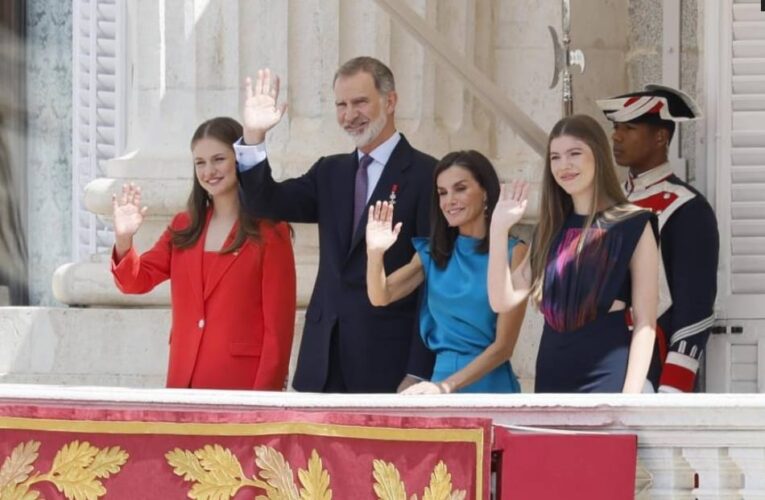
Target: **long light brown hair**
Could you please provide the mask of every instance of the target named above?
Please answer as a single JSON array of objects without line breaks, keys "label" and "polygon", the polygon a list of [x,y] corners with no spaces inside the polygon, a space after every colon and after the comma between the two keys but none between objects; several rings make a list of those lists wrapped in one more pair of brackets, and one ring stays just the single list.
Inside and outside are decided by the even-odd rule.
[{"label": "long light brown hair", "polygon": [[[190,217],[190,224],[185,228],[177,230],[171,230],[172,236],[172,244],[180,248],[188,248],[196,244],[204,229],[208,212],[212,206],[212,200],[200,183],[195,173],[193,179],[193,186],[187,202],[187,211]],[[227,117],[217,117],[206,121],[199,125],[192,137],[190,147],[193,149],[198,140],[205,138],[212,138],[226,145],[233,151],[233,145],[243,134],[242,125],[234,119]],[[253,217],[245,212],[243,205],[240,202],[238,218],[239,226],[233,242],[228,246],[222,249],[220,253],[230,253],[240,248],[248,236],[256,241],[260,240],[260,225],[264,220]]]},{"label": "long light brown hair", "polygon": [[[541,303],[545,269],[553,241],[567,218],[573,212],[573,202],[571,197],[556,181],[551,171],[550,147],[553,140],[562,136],[569,136],[584,142],[591,149],[594,160],[594,174],[591,207],[582,228],[589,228],[599,214],[607,220],[616,220],[627,214],[635,212],[637,208],[629,204],[622,190],[615,172],[615,168],[608,139],[604,130],[592,117],[585,115],[573,115],[564,118],[556,123],[549,135],[542,182],[542,191],[540,207],[540,219],[535,231],[532,244],[531,263],[532,277],[531,296],[536,304]],[[581,251],[581,240],[578,250]]]}]

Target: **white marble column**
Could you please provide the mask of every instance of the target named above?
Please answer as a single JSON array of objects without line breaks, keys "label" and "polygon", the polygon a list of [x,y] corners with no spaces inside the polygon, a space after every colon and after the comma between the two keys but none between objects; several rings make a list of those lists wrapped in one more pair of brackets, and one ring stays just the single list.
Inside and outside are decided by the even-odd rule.
[{"label": "white marble column", "polygon": [[[144,250],[150,247],[175,213],[182,210],[191,187],[192,166],[189,149],[189,140],[196,126],[203,120],[219,115],[237,116],[239,88],[239,40],[238,3],[180,0],[161,2],[140,0],[125,3],[125,31],[126,59],[125,86],[125,154],[105,163],[104,177],[92,181],[85,189],[85,206],[110,225],[111,197],[126,182],[134,182],[142,187],[145,202],[149,207],[149,216],[135,239],[137,250]],[[167,283],[144,296],[123,296],[115,287],[109,272],[108,254],[93,255],[89,260],[65,265],[58,269],[53,280],[54,293],[61,302],[80,305],[163,305],[169,303]]]}]

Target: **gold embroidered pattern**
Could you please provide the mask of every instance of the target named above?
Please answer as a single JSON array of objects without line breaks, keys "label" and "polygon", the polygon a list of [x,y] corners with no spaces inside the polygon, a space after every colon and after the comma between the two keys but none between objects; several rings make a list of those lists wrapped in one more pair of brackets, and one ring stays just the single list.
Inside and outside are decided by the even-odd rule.
[{"label": "gold embroidered pattern", "polygon": [[373,476],[375,480],[374,490],[378,497],[378,500],[406,500],[406,492],[404,484],[397,469],[392,463],[388,463],[382,460],[373,460]]},{"label": "gold embroidered pattern", "polygon": [[[374,491],[377,495],[378,500],[407,500],[405,486],[395,465],[381,460],[373,460]],[[439,461],[431,474],[429,486],[425,490],[421,500],[464,500],[467,495],[466,490],[453,490],[450,474],[444,461]],[[417,500],[417,495],[413,493],[409,500]]]},{"label": "gold embroidered pattern", "polygon": [[332,500],[332,490],[329,488],[330,484],[330,478],[328,472],[323,467],[322,461],[317,452],[313,450],[308,463],[308,470],[299,470],[298,472],[300,481],[303,486],[301,490],[301,500]]},{"label": "gold embroidered pattern", "polygon": [[174,468],[174,473],[186,480],[194,483],[188,494],[189,498],[203,500],[213,500],[231,498],[243,487],[255,487],[265,492],[266,496],[257,496],[255,500],[331,500],[330,478],[315,448],[308,462],[308,470],[298,469],[298,475],[302,488],[298,490],[291,467],[280,452],[271,447],[265,446],[255,447],[255,462],[259,470],[257,477],[247,478],[237,457],[229,450],[215,443],[193,452],[176,448],[165,455],[167,462]]},{"label": "gold embroidered pattern", "polygon": [[464,500],[467,495],[467,490],[453,490],[451,482],[451,475],[448,471],[446,465],[443,461],[439,461],[431,475],[430,484],[425,490],[423,496],[423,500]]},{"label": "gold embroidered pattern", "polygon": [[100,480],[118,473],[130,455],[118,447],[100,449],[85,442],[74,441],[64,446],[55,456],[49,472],[45,474],[34,472],[34,463],[39,455],[40,442],[30,440],[15,447],[0,468],[0,498],[4,500],[36,500],[43,497],[38,491],[30,490],[31,485],[42,482],[50,482],[69,500],[89,500],[96,499],[106,494],[106,490]]}]

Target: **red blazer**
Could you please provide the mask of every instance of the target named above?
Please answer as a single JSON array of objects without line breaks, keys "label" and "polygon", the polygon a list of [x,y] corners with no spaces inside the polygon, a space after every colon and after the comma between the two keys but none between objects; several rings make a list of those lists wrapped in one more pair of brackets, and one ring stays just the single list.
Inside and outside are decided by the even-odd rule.
[{"label": "red blazer", "polygon": [[[294,259],[288,225],[281,223],[274,226],[262,223],[260,243],[248,238],[236,252],[216,256],[214,267],[209,270],[209,282],[205,287],[202,263],[207,225],[197,243],[189,249],[180,249],[172,245],[170,229],[164,232],[153,248],[139,256],[132,248],[119,262],[112,255],[112,271],[117,287],[126,294],[144,294],[169,277],[171,284],[172,318],[167,386],[186,388],[247,389],[283,390],[287,375],[294,330],[296,299],[296,284]],[[175,215],[169,227],[175,229],[186,227],[190,221],[187,212]],[[237,229],[235,224],[224,246],[232,241]]]}]

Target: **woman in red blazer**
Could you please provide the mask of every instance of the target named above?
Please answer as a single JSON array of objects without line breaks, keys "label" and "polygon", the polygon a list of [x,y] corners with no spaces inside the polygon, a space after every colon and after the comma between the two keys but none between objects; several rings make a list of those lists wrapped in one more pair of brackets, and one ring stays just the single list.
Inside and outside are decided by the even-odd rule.
[{"label": "woman in red blazer", "polygon": [[132,239],[142,222],[148,207],[141,207],[141,188],[132,184],[123,186],[122,195],[113,197],[115,243],[112,259],[112,272],[118,288],[125,293],[146,293],[165,280],[171,279],[172,323],[167,387],[190,388],[283,390],[286,381],[294,329],[296,298],[295,269],[289,227],[283,223],[276,224],[247,216],[238,202],[236,162],[232,145],[242,134],[242,125],[230,118],[215,118],[200,124],[191,141],[195,174],[186,212],[177,214],[153,248],[139,256],[133,248]]}]

